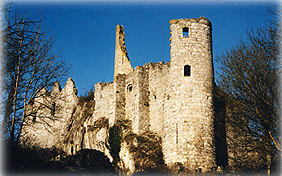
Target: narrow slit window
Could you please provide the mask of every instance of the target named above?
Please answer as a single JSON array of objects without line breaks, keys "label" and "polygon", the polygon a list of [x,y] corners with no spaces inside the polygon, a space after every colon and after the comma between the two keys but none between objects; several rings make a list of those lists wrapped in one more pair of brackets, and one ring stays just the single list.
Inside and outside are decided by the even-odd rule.
[{"label": "narrow slit window", "polygon": [[178,144],[178,123],[176,123],[176,144]]},{"label": "narrow slit window", "polygon": [[183,37],[189,37],[189,28],[188,27],[184,27],[183,30]]},{"label": "narrow slit window", "polygon": [[51,114],[53,117],[55,114],[55,103],[52,103],[52,107]]},{"label": "narrow slit window", "polygon": [[184,76],[191,76],[191,67],[189,65],[185,65],[184,68]]},{"label": "narrow slit window", "polygon": [[31,113],[32,117],[32,122],[35,123],[36,121],[36,113],[33,112]]}]

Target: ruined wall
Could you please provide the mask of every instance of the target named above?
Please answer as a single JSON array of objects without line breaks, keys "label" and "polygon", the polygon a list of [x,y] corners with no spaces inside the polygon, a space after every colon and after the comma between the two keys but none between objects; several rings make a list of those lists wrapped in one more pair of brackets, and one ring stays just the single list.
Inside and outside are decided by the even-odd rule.
[{"label": "ruined wall", "polygon": [[109,146],[108,142],[109,136],[109,119],[103,118],[105,117],[100,118],[95,121],[93,121],[93,117],[89,118],[87,118],[83,125],[85,132],[83,138],[83,144],[82,144],[84,149],[94,149],[102,152],[108,157],[111,162],[113,161],[113,159],[107,146]]},{"label": "ruined wall", "polygon": [[132,73],[126,75],[125,86],[125,109],[126,119],[132,120],[132,127],[134,133],[139,134],[143,133],[149,130],[161,136],[162,132],[163,119],[164,113],[164,101],[167,77],[169,70],[169,63],[160,62],[158,63],[149,63],[142,66],[136,67]]},{"label": "ruined wall", "polygon": [[134,133],[139,134],[140,134],[148,130],[149,124],[149,113],[148,84],[148,68],[144,66],[139,66],[134,69],[134,71],[126,76],[125,85],[125,89],[126,93],[125,98],[125,106],[126,118],[132,121],[132,129]]},{"label": "ruined wall", "polygon": [[125,80],[126,78],[125,74],[119,74],[119,75],[115,77],[114,88],[114,92],[115,114],[114,119],[110,119],[109,124],[110,122],[110,126],[113,126],[117,121],[118,120],[123,120],[125,117]]},{"label": "ruined wall", "polygon": [[[171,168],[175,163],[180,163],[186,168],[192,171],[207,172],[216,166],[216,159],[214,137],[213,78],[211,23],[203,17],[196,19],[183,19],[170,21],[171,27],[171,61],[167,63],[162,62],[145,64],[144,66],[138,66],[133,70],[130,64],[125,45],[125,36],[123,27],[119,24],[116,29],[116,42],[114,82],[106,83],[99,83],[95,85],[94,104],[93,109],[88,113],[88,104],[78,105],[78,99],[73,81],[69,79],[64,89],[60,90],[59,86],[56,82],[50,95],[59,99],[47,98],[49,105],[44,109],[38,107],[42,105],[30,105],[30,112],[37,108],[37,112],[39,116],[51,117],[55,108],[55,113],[54,117],[58,117],[55,121],[46,119],[51,124],[50,128],[38,119],[36,124],[30,115],[24,125],[22,140],[36,142],[45,147],[59,146],[68,154],[74,154],[83,148],[88,149],[94,149],[104,152],[112,162],[108,147],[109,129],[120,121],[129,120],[132,126],[132,132],[138,135],[143,134],[149,131],[162,140],[162,150],[165,163]],[[123,150],[124,163],[131,172],[134,167],[128,151]],[[41,102],[46,101],[39,96],[36,101]],[[70,133],[74,133],[70,135],[61,135],[66,132]],[[78,129],[73,131],[75,125]]]},{"label": "ruined wall", "polygon": [[85,110],[86,110],[84,106],[76,106],[76,108],[72,114],[72,116],[67,120],[66,124],[67,124],[65,132],[63,134],[63,151],[67,153],[66,154],[70,155],[74,155],[83,148],[82,142],[84,138],[84,129],[83,124],[85,120],[86,117],[84,117]]},{"label": "ruined wall", "polygon": [[132,121],[132,120],[137,113],[137,96],[138,92],[136,88],[135,89],[136,76],[135,72],[132,72],[126,75],[125,84],[125,119],[128,119]]},{"label": "ruined wall", "polygon": [[95,104],[95,110],[93,114],[93,118],[91,119],[92,123],[100,118],[104,117],[107,119],[109,119],[111,125],[113,125],[112,122],[114,118],[115,120],[115,102],[114,83],[111,83],[113,82],[107,84],[103,82],[104,83],[97,83],[95,86],[95,92],[94,96]]},{"label": "ruined wall", "polygon": [[148,96],[149,92],[148,87],[148,68],[145,66],[140,66],[136,67],[134,71],[135,71],[137,75],[136,78],[136,88],[138,93],[137,96],[138,101],[137,102],[137,110],[138,110],[137,114],[133,120],[132,123],[133,132],[137,134],[139,134],[143,133],[147,131],[149,126],[149,101]]},{"label": "ruined wall", "polygon": [[132,67],[131,66],[126,48],[125,43],[125,35],[124,31],[123,26],[119,25],[117,25],[116,30],[116,37],[115,54],[115,62],[114,77],[115,77],[119,74],[127,74],[133,71]]},{"label": "ruined wall", "polygon": [[[214,137],[214,130],[213,126],[214,116],[212,101],[213,97],[212,93],[213,79],[212,52],[211,35],[211,24],[206,18],[200,18],[196,19],[183,19],[170,21],[171,27],[171,54],[170,69],[167,82],[165,108],[166,114],[164,118],[163,139],[163,150],[165,161],[169,166],[177,162],[181,163],[187,168],[193,171],[205,172],[210,170],[216,166],[215,158]],[[185,31],[189,31],[187,36],[185,36]]]},{"label": "ruined wall", "polygon": [[21,135],[20,139],[22,144],[26,146],[34,146],[44,148],[52,148],[63,149],[62,142],[63,138],[63,134],[66,128],[66,122],[71,116],[74,110],[77,103],[77,90],[71,78],[69,78],[62,91],[58,82],[54,82],[53,88],[51,93],[44,88],[36,94],[34,98],[30,100],[27,109],[27,116],[24,121]]},{"label": "ruined wall", "polygon": [[164,106],[165,98],[165,93],[167,82],[168,75],[169,71],[170,62],[164,64],[164,62],[160,62],[158,63],[150,63],[148,64],[149,70],[149,75],[148,79],[149,83],[149,108],[150,113],[149,130],[161,136],[162,136],[163,123],[165,112]]}]

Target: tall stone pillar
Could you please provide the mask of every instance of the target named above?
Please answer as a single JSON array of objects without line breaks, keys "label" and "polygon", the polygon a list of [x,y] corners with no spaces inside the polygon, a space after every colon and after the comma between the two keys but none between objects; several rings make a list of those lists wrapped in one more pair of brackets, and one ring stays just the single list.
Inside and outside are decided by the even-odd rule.
[{"label": "tall stone pillar", "polygon": [[123,26],[119,25],[117,25],[116,30],[116,36],[115,55],[115,66],[114,75],[115,81],[118,74],[127,74],[133,71],[133,69],[129,60],[129,59],[125,44],[125,35]]}]

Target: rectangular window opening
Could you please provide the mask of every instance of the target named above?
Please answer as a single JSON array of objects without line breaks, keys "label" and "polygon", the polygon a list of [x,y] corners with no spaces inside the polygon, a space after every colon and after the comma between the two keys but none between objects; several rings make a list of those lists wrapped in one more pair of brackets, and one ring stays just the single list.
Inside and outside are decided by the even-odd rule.
[{"label": "rectangular window opening", "polygon": [[183,37],[189,37],[189,28],[188,27],[184,27],[183,30]]},{"label": "rectangular window opening", "polygon": [[191,67],[189,65],[185,65],[184,68],[184,76],[191,76]]}]

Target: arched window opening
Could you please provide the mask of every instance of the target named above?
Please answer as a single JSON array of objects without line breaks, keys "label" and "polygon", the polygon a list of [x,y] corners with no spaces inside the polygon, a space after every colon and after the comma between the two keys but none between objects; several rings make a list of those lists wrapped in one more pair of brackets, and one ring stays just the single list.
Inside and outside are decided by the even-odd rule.
[{"label": "arched window opening", "polygon": [[184,76],[191,76],[191,67],[189,65],[185,65],[184,68]]},{"label": "arched window opening", "polygon": [[132,85],[133,84],[129,84],[127,87],[127,92],[131,92],[133,88]]},{"label": "arched window opening", "polygon": [[189,37],[189,29],[190,28],[186,27],[181,28],[183,29],[183,37]]}]

